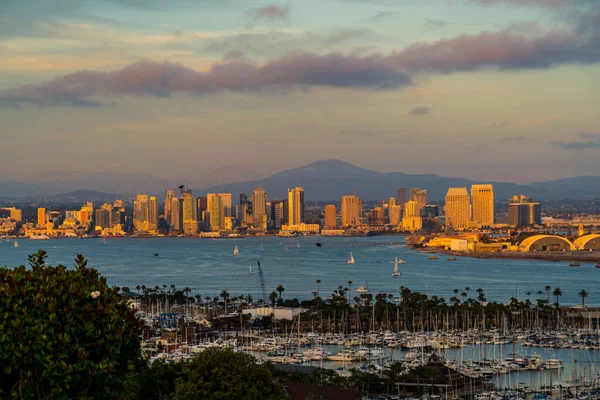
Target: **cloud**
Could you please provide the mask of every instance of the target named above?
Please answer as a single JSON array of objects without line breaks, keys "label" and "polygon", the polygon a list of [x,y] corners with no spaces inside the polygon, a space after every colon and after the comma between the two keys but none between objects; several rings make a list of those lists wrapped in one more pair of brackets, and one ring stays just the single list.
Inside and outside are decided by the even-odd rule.
[{"label": "cloud", "polygon": [[555,141],[550,143],[551,146],[562,149],[567,150],[573,150],[582,151],[588,149],[596,149],[600,148],[600,133],[595,133],[583,132],[577,135],[578,140],[568,141],[569,142],[559,141]]},{"label": "cloud", "polygon": [[254,22],[259,21],[267,21],[271,22],[278,21],[283,21],[287,20],[290,11],[290,7],[289,2],[288,4],[282,5],[270,4],[257,9],[253,10],[248,13],[250,20]]},{"label": "cloud", "polygon": [[414,107],[410,112],[411,115],[416,116],[420,116],[428,114],[432,111],[431,110],[429,107]]},{"label": "cloud", "polygon": [[525,136],[507,136],[500,139],[500,140],[504,142],[522,142],[527,140],[527,137]]},{"label": "cloud", "polygon": [[483,24],[475,23],[467,23],[455,22],[447,20],[439,19],[426,18],[424,23],[423,24],[424,27],[428,29],[436,29],[444,27],[449,25],[472,26],[480,26]]},{"label": "cloud", "polygon": [[550,7],[550,8],[562,6],[566,6],[576,4],[578,0],[466,0],[467,3],[473,3],[483,5],[504,5],[523,6],[546,7]]}]

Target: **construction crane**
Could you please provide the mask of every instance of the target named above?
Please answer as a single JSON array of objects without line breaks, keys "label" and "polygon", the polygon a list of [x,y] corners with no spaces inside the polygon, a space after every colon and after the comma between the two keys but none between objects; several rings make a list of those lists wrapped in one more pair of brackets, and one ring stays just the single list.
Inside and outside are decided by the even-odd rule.
[{"label": "construction crane", "polygon": [[258,263],[258,271],[260,282],[262,294],[263,306],[267,304],[267,297],[264,279],[264,277],[260,262],[256,262]]}]

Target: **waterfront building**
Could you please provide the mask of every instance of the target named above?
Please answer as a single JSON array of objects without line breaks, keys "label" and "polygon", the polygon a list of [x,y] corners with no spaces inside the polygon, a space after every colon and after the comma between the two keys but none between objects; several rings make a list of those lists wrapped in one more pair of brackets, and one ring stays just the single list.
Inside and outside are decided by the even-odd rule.
[{"label": "waterfront building", "polygon": [[422,218],[419,216],[404,216],[402,220],[402,226],[403,230],[411,232],[418,231],[422,229]]},{"label": "waterfront building", "polygon": [[470,204],[470,197],[466,188],[449,188],[445,198],[445,207],[446,225],[453,228],[463,229],[468,227],[471,219]]},{"label": "waterfront building", "polygon": [[415,200],[416,202],[416,197],[417,193],[422,189],[419,188],[410,188],[409,191],[409,200]]},{"label": "waterfront building", "polygon": [[305,203],[304,202],[304,189],[301,187],[297,187],[293,189],[288,189],[288,225],[298,225],[304,222]]},{"label": "waterfront building", "polygon": [[136,199],[134,203],[133,217],[134,229],[137,232],[145,232],[149,231],[149,199],[148,195],[137,195]]},{"label": "waterfront building", "polygon": [[478,227],[489,227],[493,226],[495,221],[494,216],[494,192],[493,185],[489,184],[478,184],[476,185],[472,185],[471,190],[472,214],[472,220]]},{"label": "waterfront building", "polygon": [[176,197],[176,191],[174,190],[166,190],[165,193],[165,197],[164,212],[163,216],[166,221],[170,221],[170,217],[171,205],[172,199]]},{"label": "waterfront building", "polygon": [[38,208],[37,213],[37,225],[40,226],[45,226],[47,221],[46,218],[46,209],[44,208]]},{"label": "waterfront building", "polygon": [[406,188],[400,188],[398,189],[397,200],[397,205],[400,206],[402,211],[404,211],[405,207],[406,199]]},{"label": "waterfront building", "polygon": [[225,222],[224,205],[220,195],[218,194],[207,194],[207,201],[209,217],[209,226],[211,231],[217,231],[225,229]]},{"label": "waterfront building", "polygon": [[110,228],[110,221],[111,215],[110,210],[108,210],[104,208],[101,208],[96,210],[95,226],[95,230],[98,231],[102,231],[106,229]]},{"label": "waterfront building", "polygon": [[320,224],[311,224],[302,223],[298,224],[288,224],[282,225],[281,230],[282,232],[297,233],[319,233],[320,228]]},{"label": "waterfront building", "polygon": [[405,214],[403,214],[407,217],[413,217],[420,216],[419,210],[419,206],[417,202],[413,200],[411,200],[406,203]]},{"label": "waterfront building", "polygon": [[179,199],[176,197],[171,200],[170,213],[170,217],[169,224],[172,230],[176,232],[180,232],[182,228],[181,221],[181,204]]},{"label": "waterfront building", "polygon": [[337,213],[336,206],[333,204],[329,204],[325,206],[324,215],[325,224],[324,224],[327,229],[333,229],[337,227]]},{"label": "waterfront building", "polygon": [[363,208],[362,202],[357,196],[351,195],[349,196],[343,196],[341,200],[342,227],[346,227],[351,226],[356,226],[361,224]]},{"label": "waterfront building", "polygon": [[17,222],[22,222],[22,210],[18,209],[14,207],[3,207],[5,208],[0,208],[0,210],[6,211],[10,212],[8,213],[10,220]]},{"label": "waterfront building", "polygon": [[390,205],[388,208],[389,224],[395,226],[399,225],[401,221],[402,217],[402,209],[400,205]]},{"label": "waterfront building", "polygon": [[440,213],[439,212],[439,206],[437,205],[433,205],[429,204],[424,207],[423,213],[423,217],[431,219],[439,217]]},{"label": "waterfront building", "polygon": [[384,225],[384,212],[383,207],[375,207],[367,213],[367,217],[368,225],[371,226],[380,226]]},{"label": "waterfront building", "polygon": [[223,212],[225,217],[229,217],[232,216],[232,194],[230,193],[218,193],[219,196],[223,205]]},{"label": "waterfront building", "polygon": [[262,231],[266,231],[267,227],[266,226],[266,192],[263,188],[259,187],[253,190],[252,202],[253,206],[252,208],[253,216],[253,224],[254,228]]},{"label": "waterfront building", "polygon": [[539,202],[534,202],[530,197],[523,195],[518,195],[509,200],[508,211],[508,225],[515,227],[537,225],[541,225],[541,208]]},{"label": "waterfront building", "polygon": [[282,225],[285,220],[283,216],[284,214],[284,206],[285,200],[273,200],[269,203],[271,204],[270,208],[271,212],[271,224],[274,229],[280,229]]},{"label": "waterfront building", "polygon": [[207,203],[207,198],[202,196],[198,197],[196,202],[197,204],[197,219],[198,221],[203,223],[204,224],[206,223]]},{"label": "waterfront building", "polygon": [[183,189],[181,194],[182,198],[181,203],[182,216],[181,220],[183,227],[183,231],[185,235],[194,235],[198,232],[198,227],[197,206],[195,198],[193,196],[192,191],[188,189],[187,190]]}]

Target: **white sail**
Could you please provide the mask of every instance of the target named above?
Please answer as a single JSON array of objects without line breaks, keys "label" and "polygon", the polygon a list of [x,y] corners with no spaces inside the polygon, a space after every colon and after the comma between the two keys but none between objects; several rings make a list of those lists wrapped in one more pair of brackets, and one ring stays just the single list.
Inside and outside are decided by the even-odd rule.
[{"label": "white sail", "polygon": [[350,252],[350,257],[348,261],[345,263],[350,264],[354,264],[355,262],[355,261],[353,257],[352,252]]},{"label": "white sail", "polygon": [[397,256],[394,261],[394,269],[392,275],[393,276],[395,277],[400,276],[400,273],[398,269],[398,266],[399,260]]},{"label": "white sail", "polygon": [[19,247],[19,245],[16,239],[15,239],[14,243],[14,247],[17,248]]},{"label": "white sail", "polygon": [[233,253],[233,255],[238,255],[240,254],[239,251],[237,244],[234,248]]},{"label": "white sail", "polygon": [[107,243],[106,244],[106,240],[107,239],[103,238],[103,244],[106,245]]},{"label": "white sail", "polygon": [[300,244],[298,240],[297,245],[297,246],[295,247],[300,248]]},{"label": "white sail", "polygon": [[249,272],[251,275],[255,273],[253,271],[252,268],[252,263],[250,263],[249,266]]}]

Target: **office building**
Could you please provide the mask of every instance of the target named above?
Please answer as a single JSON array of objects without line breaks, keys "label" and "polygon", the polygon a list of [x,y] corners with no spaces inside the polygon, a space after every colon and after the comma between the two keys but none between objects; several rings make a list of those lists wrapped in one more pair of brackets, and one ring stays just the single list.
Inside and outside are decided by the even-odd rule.
[{"label": "office building", "polygon": [[416,194],[422,189],[418,188],[410,188],[409,191],[409,200],[416,200]]},{"label": "office building", "polygon": [[148,216],[149,218],[148,223],[149,231],[158,231],[158,199],[153,196],[149,198],[149,204],[148,202],[149,212]]},{"label": "office building", "polygon": [[304,189],[300,187],[297,187],[293,189],[288,189],[288,225],[299,225],[304,222],[304,213],[305,209],[304,196]]},{"label": "office building", "polygon": [[406,188],[400,188],[398,189],[397,200],[397,205],[400,206],[402,211],[404,211],[405,207],[406,199]]},{"label": "office building", "polygon": [[540,203],[533,201],[530,197],[523,195],[513,196],[513,198],[509,200],[508,213],[508,225],[516,227],[536,225],[541,225],[541,210]]},{"label": "office building", "polygon": [[406,206],[404,216],[409,217],[413,217],[420,216],[418,203],[414,200],[411,200],[407,202],[405,206]]},{"label": "office building", "polygon": [[400,205],[389,205],[388,208],[388,212],[389,224],[393,226],[396,226],[400,224],[402,217],[402,209]]},{"label": "office building", "polygon": [[415,193],[414,201],[417,203],[418,215],[422,217],[423,210],[425,206],[427,203],[427,191],[425,190],[420,190]]},{"label": "office building", "polygon": [[489,184],[479,184],[471,186],[472,219],[475,224],[480,227],[489,227],[493,226],[495,222],[494,215],[494,192],[493,185]]},{"label": "office building", "polygon": [[179,233],[182,229],[181,218],[181,201],[176,197],[171,200],[170,213],[170,218],[169,222],[171,230]]},{"label": "office building", "polygon": [[266,230],[267,221],[266,206],[266,192],[263,188],[259,187],[255,189],[254,188],[252,201],[253,207],[252,206],[253,216],[253,226],[257,229],[262,231]]},{"label": "office building", "polygon": [[445,208],[446,224],[447,226],[460,229],[468,227],[471,219],[470,204],[470,197],[466,188],[449,188],[445,198]]},{"label": "office building", "polygon": [[37,213],[37,225],[40,226],[45,226],[47,221],[46,218],[46,209],[44,208],[38,208]]},{"label": "office building", "polygon": [[176,197],[176,191],[174,190],[166,190],[165,193],[165,197],[164,212],[163,216],[166,221],[170,221],[170,214],[172,199]]},{"label": "office building", "polygon": [[271,204],[270,210],[271,208],[271,224],[274,229],[281,229],[281,227],[286,220],[284,218],[284,208],[285,200],[273,200],[269,203]]},{"label": "office building", "polygon": [[440,213],[439,212],[439,206],[437,205],[433,205],[429,204],[431,205],[426,205],[423,210],[423,217],[431,219],[439,217]]},{"label": "office building", "polygon": [[363,207],[362,202],[357,196],[352,195],[348,196],[343,196],[341,200],[341,204],[342,224],[343,227],[360,225],[362,222],[362,213]]},{"label": "office building", "polygon": [[207,194],[207,202],[209,218],[209,226],[211,231],[217,231],[225,229],[225,208],[220,194]]},{"label": "office building", "polygon": [[336,206],[333,204],[329,204],[325,206],[324,215],[324,224],[327,229],[335,229],[337,226],[337,213]]},{"label": "office building", "polygon": [[199,222],[203,222],[204,223],[206,222],[206,218],[207,208],[208,207],[207,202],[207,197],[202,197],[202,196],[197,198],[197,218]]},{"label": "office building", "polygon": [[187,189],[188,190],[182,190],[181,197],[181,220],[184,234],[193,236],[197,234],[198,228],[197,205],[191,190]]},{"label": "office building", "polygon": [[134,209],[133,218],[134,228],[136,232],[145,232],[149,231],[149,199],[148,195],[137,195],[136,199],[134,202]]}]

